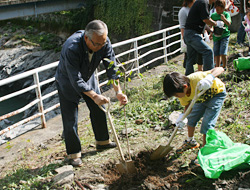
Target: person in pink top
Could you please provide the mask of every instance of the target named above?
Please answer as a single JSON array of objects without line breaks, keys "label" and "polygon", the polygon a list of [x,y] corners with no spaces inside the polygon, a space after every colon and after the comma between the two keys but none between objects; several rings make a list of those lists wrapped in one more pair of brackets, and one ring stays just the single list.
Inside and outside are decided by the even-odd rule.
[{"label": "person in pink top", "polygon": [[247,9],[246,12],[246,14],[244,18],[243,24],[245,27],[245,31],[247,35],[249,44],[248,43],[249,49],[248,56],[250,56],[250,9]]}]

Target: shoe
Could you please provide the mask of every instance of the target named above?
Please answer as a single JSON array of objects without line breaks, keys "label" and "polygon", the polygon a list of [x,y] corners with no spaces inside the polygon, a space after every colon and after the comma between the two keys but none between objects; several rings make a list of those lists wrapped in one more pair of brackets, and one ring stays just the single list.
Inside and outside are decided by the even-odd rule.
[{"label": "shoe", "polygon": [[81,167],[83,164],[81,158],[78,158],[74,159],[70,159],[69,162],[72,166],[77,167]]},{"label": "shoe", "polygon": [[185,140],[182,146],[176,150],[176,154],[181,154],[185,151],[189,149],[193,149],[201,147],[200,146],[200,144],[194,139],[189,141]]},{"label": "shoe", "polygon": [[116,143],[115,142],[111,142],[111,143],[104,145],[96,145],[96,147],[97,151],[99,151],[103,150],[117,147]]}]

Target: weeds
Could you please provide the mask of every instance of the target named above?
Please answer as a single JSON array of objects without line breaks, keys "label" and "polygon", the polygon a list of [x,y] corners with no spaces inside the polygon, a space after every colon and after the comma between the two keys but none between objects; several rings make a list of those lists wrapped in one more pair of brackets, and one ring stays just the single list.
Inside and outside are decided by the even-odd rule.
[{"label": "weeds", "polygon": [[[54,171],[54,169],[58,168],[59,165],[55,164],[50,164],[50,165],[42,167],[43,168],[37,169],[20,168],[8,174],[5,177],[0,180],[1,184],[1,186],[0,184],[1,189],[50,189],[48,188],[52,186],[52,183],[45,179],[47,179],[55,174],[53,171]],[[46,183],[46,184],[43,183],[47,182]]]}]

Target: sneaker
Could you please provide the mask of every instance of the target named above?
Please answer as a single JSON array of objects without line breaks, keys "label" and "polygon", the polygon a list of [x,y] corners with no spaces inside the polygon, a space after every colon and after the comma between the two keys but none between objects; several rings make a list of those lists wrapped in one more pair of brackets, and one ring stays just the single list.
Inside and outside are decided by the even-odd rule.
[{"label": "sneaker", "polygon": [[111,143],[104,145],[96,145],[96,147],[97,151],[101,151],[107,149],[118,147],[117,146],[115,142],[111,142]]},{"label": "sneaker", "polygon": [[189,141],[185,140],[182,146],[176,150],[176,154],[181,154],[185,151],[189,149],[193,149],[201,147],[200,146],[200,144],[194,139],[195,140],[191,140]]},{"label": "sneaker", "polygon": [[83,164],[81,158],[78,158],[74,159],[70,159],[69,162],[72,166],[77,167],[81,167]]}]

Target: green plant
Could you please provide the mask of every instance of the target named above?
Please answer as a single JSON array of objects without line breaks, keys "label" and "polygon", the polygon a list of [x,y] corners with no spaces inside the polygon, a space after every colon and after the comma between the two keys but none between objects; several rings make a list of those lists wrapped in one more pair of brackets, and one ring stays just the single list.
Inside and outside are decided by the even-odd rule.
[{"label": "green plant", "polygon": [[10,149],[14,146],[10,144],[12,143],[8,142],[6,143],[7,145],[5,148],[9,150]]},{"label": "green plant", "polygon": [[[147,0],[118,0],[120,1],[114,0],[110,0],[106,1],[100,0],[96,0],[94,7],[94,17],[103,20],[108,26],[110,31],[114,34],[124,34],[128,36],[131,32],[135,35],[140,35],[145,34],[150,32],[150,28],[152,21],[152,16],[151,12],[147,9]],[[134,30],[130,31],[132,27]]]}]

